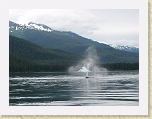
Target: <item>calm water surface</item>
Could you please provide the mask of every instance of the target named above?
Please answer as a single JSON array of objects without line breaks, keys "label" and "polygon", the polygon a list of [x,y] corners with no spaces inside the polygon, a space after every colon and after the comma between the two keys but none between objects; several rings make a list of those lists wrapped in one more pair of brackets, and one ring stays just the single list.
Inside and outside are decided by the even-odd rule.
[{"label": "calm water surface", "polygon": [[113,72],[109,72],[93,74],[89,73],[90,77],[89,78],[85,78],[85,74],[78,74],[72,73],[74,74],[64,73],[10,73],[9,84],[9,105],[12,106],[103,106],[130,106],[130,105],[134,106],[138,106],[139,104],[139,72],[137,71],[117,71]]}]

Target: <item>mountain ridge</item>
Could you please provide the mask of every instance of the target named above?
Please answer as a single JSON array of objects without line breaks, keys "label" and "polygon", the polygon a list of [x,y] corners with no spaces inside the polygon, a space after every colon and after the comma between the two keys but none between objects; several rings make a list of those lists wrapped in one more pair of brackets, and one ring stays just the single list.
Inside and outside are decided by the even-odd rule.
[{"label": "mountain ridge", "polygon": [[[115,49],[108,45],[107,44],[99,43],[87,38],[85,38],[75,33],[67,31],[60,31],[54,30],[50,28],[51,30],[50,32],[43,30],[38,30],[34,28],[29,28],[25,27],[25,29],[17,28],[17,30],[15,26],[21,26],[15,23],[11,22],[10,21],[10,26],[9,30],[10,35],[14,36],[30,41],[39,45],[42,47],[47,48],[62,50],[66,52],[71,53],[76,55],[80,55],[82,58],[85,54],[85,52],[88,47],[93,46],[97,51],[98,57],[99,55],[100,62],[105,63],[124,62],[139,62],[139,54],[137,53],[133,53],[125,51],[122,51]],[[33,24],[32,22],[31,24]],[[42,24],[41,25],[42,27]]]},{"label": "mountain ridge", "polygon": [[[78,56],[68,53],[59,51],[51,49],[47,49],[40,46],[29,41],[15,37],[10,35],[9,38],[9,52],[10,54],[27,60],[34,61],[40,61],[42,63],[51,63],[49,64],[56,62],[54,63],[59,63],[55,61],[61,60],[60,61],[61,63],[65,62],[69,63],[69,62],[71,63],[76,61],[80,59],[82,57]],[[42,61],[46,60],[49,62],[44,62]]]}]

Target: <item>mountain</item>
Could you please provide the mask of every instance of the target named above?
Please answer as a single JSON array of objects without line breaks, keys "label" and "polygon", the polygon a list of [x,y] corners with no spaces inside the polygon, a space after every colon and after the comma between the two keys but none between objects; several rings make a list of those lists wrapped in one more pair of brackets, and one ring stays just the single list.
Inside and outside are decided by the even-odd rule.
[{"label": "mountain", "polygon": [[132,46],[128,46],[114,45],[109,45],[112,47],[116,49],[122,50],[130,52],[134,52],[138,53],[139,52],[139,48],[137,48]]},{"label": "mountain", "polygon": [[20,25],[13,22],[9,21],[9,34],[32,42],[44,48],[55,49],[61,50],[63,51],[77,55],[80,55],[81,57],[85,57],[85,52],[88,47],[92,46],[95,48],[100,59],[100,62],[105,63],[125,62],[131,62],[129,63],[135,62],[139,62],[139,54],[125,51],[118,50],[106,44],[100,43],[97,42],[87,38],[85,38],[75,33],[68,31],[60,31],[54,30],[47,26],[46,25],[33,23],[31,22],[27,24],[29,25]]},{"label": "mountain", "polygon": [[39,66],[43,66],[43,65],[47,66],[51,66],[53,65],[57,67],[65,66],[67,67],[75,64],[81,59],[83,59],[79,56],[77,56],[69,53],[63,52],[65,51],[55,50],[47,49],[37,45],[29,41],[15,37],[10,35],[9,38],[9,46],[10,64],[10,68],[12,65],[12,67],[16,65],[17,67],[20,63],[23,67],[23,63],[26,67],[28,65],[29,67],[32,63],[32,67],[34,65]]},{"label": "mountain", "polygon": [[[12,30],[15,28],[16,31],[19,30],[31,29],[43,31],[51,32],[53,30],[47,26],[42,24],[38,24],[31,22],[30,21],[27,25],[17,24],[13,22],[9,21],[9,28]],[[14,31],[10,31],[12,32]]]}]

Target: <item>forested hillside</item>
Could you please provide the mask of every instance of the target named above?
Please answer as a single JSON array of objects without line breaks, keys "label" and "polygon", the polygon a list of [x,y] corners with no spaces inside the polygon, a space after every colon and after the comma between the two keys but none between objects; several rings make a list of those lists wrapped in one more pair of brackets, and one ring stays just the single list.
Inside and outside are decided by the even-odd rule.
[{"label": "forested hillside", "polygon": [[9,56],[10,71],[56,71],[65,70],[70,66],[75,64],[83,57],[78,56],[58,50],[54,50],[43,48],[35,44],[30,42],[23,39],[18,38],[13,36],[9,36],[9,52],[10,58]]},{"label": "forested hillside", "polygon": [[[88,47],[93,46],[96,50],[100,60],[100,62],[105,63],[112,63],[125,62],[134,63],[139,62],[139,53],[135,53],[124,51],[118,50],[113,48],[108,45],[101,43],[99,43],[87,38],[85,38],[77,34],[72,32],[60,31],[54,30],[44,25],[40,24],[30,23],[26,26],[21,25],[14,23],[10,21],[9,23],[10,27],[9,30],[10,35],[12,35],[32,42],[36,44],[42,46],[40,47],[46,48],[62,50],[66,52],[81,56],[82,58],[85,54],[85,52]],[[45,26],[44,29],[46,30],[37,29],[37,27],[43,28],[41,27]],[[37,26],[36,28],[33,26]]]},{"label": "forested hillside", "polygon": [[26,60],[22,58],[16,57],[18,56],[9,55],[9,72],[48,72],[63,71],[67,71],[68,69],[68,67],[72,66],[69,64],[50,64],[44,63],[46,64],[39,62],[37,62]]},{"label": "forested hillside", "polygon": [[10,36],[9,39],[9,50],[10,54],[12,54],[25,59],[31,60],[42,61],[43,63],[43,60],[47,60],[48,62],[51,61],[50,63],[61,63],[65,62],[66,63],[70,63],[78,61],[81,57],[79,56],[74,55],[69,53],[63,52],[62,52],[59,50],[55,50],[43,48],[35,44],[30,42],[23,39],[18,38],[13,36]]},{"label": "forested hillside", "polygon": [[99,58],[98,62],[96,62],[100,67],[104,67],[108,69],[109,70],[138,70],[139,68],[139,54],[138,52],[136,53],[119,50],[112,47],[106,44],[100,43],[87,38],[81,36],[75,33],[68,31],[60,31],[54,30],[47,26],[42,24],[38,24],[30,22],[28,25],[20,25],[13,22],[9,21],[9,35],[10,33],[9,40],[9,60],[10,72],[27,72],[53,71],[67,71],[70,66],[75,66],[79,61],[84,59],[86,56],[86,51],[90,46],[94,48],[96,50],[96,54]]}]

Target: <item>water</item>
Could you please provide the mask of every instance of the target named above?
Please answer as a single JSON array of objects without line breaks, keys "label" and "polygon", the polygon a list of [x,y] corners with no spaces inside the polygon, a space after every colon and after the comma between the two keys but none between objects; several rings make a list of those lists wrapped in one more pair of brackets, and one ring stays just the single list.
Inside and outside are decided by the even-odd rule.
[{"label": "water", "polygon": [[85,73],[80,75],[79,74],[59,73],[12,73],[10,74],[9,83],[9,105],[12,106],[131,106],[138,106],[139,104],[139,72],[137,71],[116,71],[114,72],[102,73],[102,75],[98,73],[98,74],[94,75],[90,73],[91,77],[87,78],[85,78]]}]

